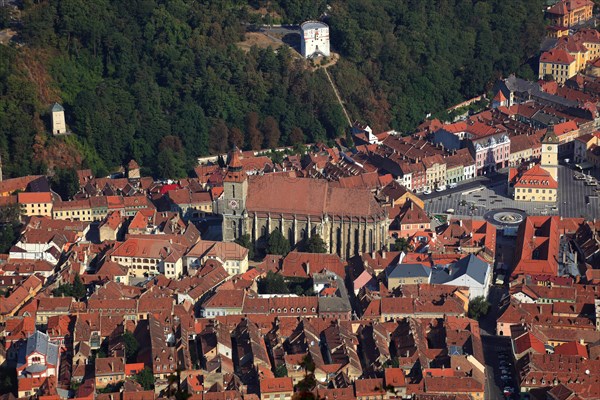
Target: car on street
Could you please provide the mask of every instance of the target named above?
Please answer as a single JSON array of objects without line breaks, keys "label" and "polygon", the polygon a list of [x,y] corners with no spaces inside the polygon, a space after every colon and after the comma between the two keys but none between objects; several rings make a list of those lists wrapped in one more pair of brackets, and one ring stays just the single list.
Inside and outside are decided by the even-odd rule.
[{"label": "car on street", "polygon": [[441,192],[445,190],[446,190],[446,186],[444,185],[437,187],[436,190],[437,192]]},{"label": "car on street", "polygon": [[432,194],[432,191],[430,189],[427,189],[422,193],[426,195]]},{"label": "car on street", "polygon": [[450,188],[455,188],[457,187],[457,183],[451,183],[447,186]]}]

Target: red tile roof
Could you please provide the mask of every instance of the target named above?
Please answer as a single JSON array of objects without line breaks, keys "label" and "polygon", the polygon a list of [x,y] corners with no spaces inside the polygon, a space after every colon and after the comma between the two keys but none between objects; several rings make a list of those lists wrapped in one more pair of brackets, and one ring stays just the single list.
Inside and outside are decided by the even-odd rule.
[{"label": "red tile roof", "polygon": [[22,192],[17,194],[19,204],[27,204],[48,203],[52,203],[52,196],[50,192]]},{"label": "red tile roof", "polygon": [[548,63],[563,64],[568,65],[575,62],[575,58],[565,50],[560,48],[556,48],[549,51],[542,53],[540,58],[540,62]]},{"label": "red tile roof", "polygon": [[293,392],[293,382],[292,378],[288,377],[282,377],[278,378],[264,378],[260,380],[260,391],[261,395],[269,393]]},{"label": "red tile roof", "polygon": [[571,342],[565,343],[559,345],[554,348],[554,354],[570,356],[580,356],[578,357],[588,358],[587,346],[575,341]]}]

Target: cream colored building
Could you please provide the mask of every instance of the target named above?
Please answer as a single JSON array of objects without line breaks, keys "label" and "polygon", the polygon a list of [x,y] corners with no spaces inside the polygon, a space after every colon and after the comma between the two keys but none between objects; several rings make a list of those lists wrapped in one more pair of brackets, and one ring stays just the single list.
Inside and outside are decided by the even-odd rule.
[{"label": "cream colored building", "polygon": [[233,242],[220,242],[201,240],[193,246],[185,256],[185,264],[189,270],[191,268],[196,268],[202,265],[210,259],[219,261],[230,275],[235,275],[245,273],[248,269],[248,249]]},{"label": "cream colored building", "polygon": [[140,277],[157,275],[162,274],[168,278],[175,279],[181,277],[185,273],[183,259],[183,255],[185,251],[185,246],[174,243],[170,239],[150,237],[152,238],[130,238],[116,247],[110,255],[110,260],[123,266],[128,268],[129,276]]},{"label": "cream colored building", "polygon": [[557,202],[558,186],[558,152],[559,140],[554,131],[554,126],[549,126],[545,134],[541,140],[542,145],[541,154],[541,162],[530,169],[525,171],[513,167],[509,172],[509,188],[512,190],[513,198],[518,201],[553,202]]},{"label": "cream colored building", "polygon": [[426,169],[426,186],[431,190],[446,185],[447,175],[446,168],[446,164],[441,156],[437,155],[433,156],[423,158],[423,163]]},{"label": "cream colored building", "polygon": [[20,207],[21,215],[28,216],[44,216],[51,217],[53,207],[52,196],[50,192],[22,192],[17,195],[18,202]]},{"label": "cream colored building", "polygon": [[561,84],[572,77],[576,75],[579,70],[576,58],[563,49],[559,49],[555,48],[547,52],[542,53],[539,63],[539,79],[543,79],[547,75],[551,75],[557,82]]},{"label": "cream colored building", "polygon": [[75,200],[58,202],[53,206],[52,219],[63,220],[84,221],[88,222],[94,220],[94,217],[89,199],[85,199],[81,200]]}]

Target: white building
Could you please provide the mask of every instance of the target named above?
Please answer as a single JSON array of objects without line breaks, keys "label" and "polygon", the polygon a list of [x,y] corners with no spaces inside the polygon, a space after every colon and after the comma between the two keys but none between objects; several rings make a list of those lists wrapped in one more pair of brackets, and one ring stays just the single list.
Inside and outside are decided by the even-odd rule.
[{"label": "white building", "polygon": [[487,299],[493,273],[491,265],[485,262],[473,254],[469,255],[454,263],[445,268],[438,267],[433,269],[429,282],[431,284],[443,284],[455,286],[463,286],[469,288],[469,299],[472,300],[477,297],[483,297]]},{"label": "white building", "polygon": [[58,135],[67,133],[64,113],[64,109],[59,103],[55,103],[51,109],[52,123],[52,132],[54,135]]},{"label": "white building", "polygon": [[301,53],[304,58],[312,58],[321,55],[326,57],[330,57],[329,29],[328,25],[324,23],[316,21],[306,21],[301,26]]}]

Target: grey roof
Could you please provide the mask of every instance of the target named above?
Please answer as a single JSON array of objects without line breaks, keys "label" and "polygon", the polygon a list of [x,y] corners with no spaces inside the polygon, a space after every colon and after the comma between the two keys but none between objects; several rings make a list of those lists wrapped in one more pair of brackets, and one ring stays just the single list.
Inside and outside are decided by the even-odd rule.
[{"label": "grey roof", "polygon": [[397,264],[393,269],[386,271],[387,278],[404,278],[425,277],[429,277],[431,273],[431,270],[421,264],[415,263],[405,264]]},{"label": "grey roof", "polygon": [[301,23],[301,28],[304,32],[304,30],[313,29],[327,28],[329,26],[328,25],[322,22],[316,21],[307,21],[302,24]]},{"label": "grey roof", "polygon": [[534,97],[550,103],[559,104],[566,107],[578,107],[578,102],[542,91],[538,83],[536,82],[532,82],[518,78],[512,75],[504,80],[505,87],[512,92],[525,93],[525,92]]},{"label": "grey roof", "polygon": [[318,300],[319,313],[328,312],[350,312],[352,309],[348,299],[339,297],[319,297]]},{"label": "grey roof", "polygon": [[432,284],[443,284],[454,280],[464,275],[467,275],[482,285],[485,284],[486,276],[489,269],[489,264],[488,264],[474,255],[470,254],[451,265],[449,268],[435,268],[432,272],[430,282]]},{"label": "grey roof", "polygon": [[26,346],[20,347],[18,363],[20,367],[22,365],[26,362],[26,357],[32,353],[37,352],[46,356],[47,364],[58,365],[59,353],[59,346],[50,342],[48,335],[39,331],[37,331],[28,337]]},{"label": "grey roof", "polygon": [[63,106],[57,103],[54,103],[51,110],[53,112],[63,112],[64,110]]}]

